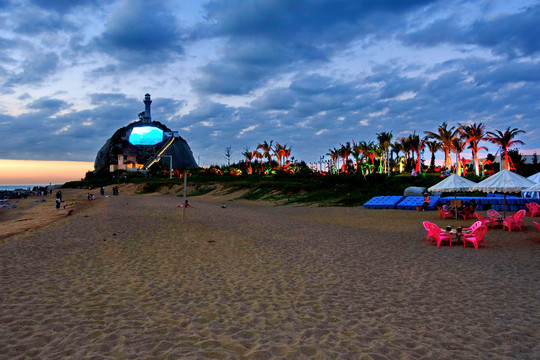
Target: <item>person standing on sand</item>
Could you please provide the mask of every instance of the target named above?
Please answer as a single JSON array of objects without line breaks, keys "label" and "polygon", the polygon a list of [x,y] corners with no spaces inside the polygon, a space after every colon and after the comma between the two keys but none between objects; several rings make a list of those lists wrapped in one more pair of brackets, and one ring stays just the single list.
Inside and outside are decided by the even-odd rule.
[{"label": "person standing on sand", "polygon": [[62,199],[62,194],[61,190],[58,190],[56,194],[56,199],[59,199],[61,203]]},{"label": "person standing on sand", "polygon": [[421,206],[421,210],[424,211],[426,210],[430,203],[430,198],[428,194],[426,193],[424,193],[424,201],[422,205]]}]

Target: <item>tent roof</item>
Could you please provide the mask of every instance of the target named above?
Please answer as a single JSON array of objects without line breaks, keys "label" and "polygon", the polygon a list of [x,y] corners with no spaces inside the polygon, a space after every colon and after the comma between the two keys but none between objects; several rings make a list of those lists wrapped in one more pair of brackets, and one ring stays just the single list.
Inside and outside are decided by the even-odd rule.
[{"label": "tent roof", "polygon": [[536,184],[523,190],[522,193],[523,196],[528,197],[539,198],[540,192],[540,183],[538,183]]},{"label": "tent roof", "polygon": [[452,192],[469,191],[472,186],[476,185],[476,183],[460,176],[456,174],[452,174],[437,184],[432,186],[427,190],[434,192]]},{"label": "tent roof", "polygon": [[526,178],[536,183],[540,183],[540,172],[537,173]]},{"label": "tent roof", "polygon": [[489,193],[490,192],[498,192],[509,193],[518,192],[531,186],[535,184],[534,182],[520,175],[515,173],[508,170],[503,170],[473,186],[471,189],[473,191],[477,190]]}]

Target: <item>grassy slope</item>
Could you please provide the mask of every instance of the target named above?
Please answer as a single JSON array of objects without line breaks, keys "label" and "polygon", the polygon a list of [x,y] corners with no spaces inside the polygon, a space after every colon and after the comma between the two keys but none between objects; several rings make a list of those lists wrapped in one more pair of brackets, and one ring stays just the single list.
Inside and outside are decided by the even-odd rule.
[{"label": "grassy slope", "polygon": [[[429,187],[442,180],[439,176],[428,174],[424,177],[420,176],[414,178],[409,175],[399,175],[388,177],[383,175],[375,174],[366,177],[337,175],[325,176],[309,176],[303,177],[284,174],[265,176],[252,175],[248,176],[208,176],[196,175],[189,178],[189,184],[195,187],[194,191],[190,192],[190,197],[206,193],[215,189],[219,183],[227,192],[233,193],[242,190],[242,195],[239,194],[239,198],[251,200],[264,200],[275,201],[281,204],[290,204],[297,203],[342,206],[354,206],[361,205],[374,196],[387,195],[402,195],[404,190],[410,186]],[[168,186],[182,183],[182,179],[138,179],[133,181],[147,183],[143,192],[148,193],[158,191],[161,186]]]}]

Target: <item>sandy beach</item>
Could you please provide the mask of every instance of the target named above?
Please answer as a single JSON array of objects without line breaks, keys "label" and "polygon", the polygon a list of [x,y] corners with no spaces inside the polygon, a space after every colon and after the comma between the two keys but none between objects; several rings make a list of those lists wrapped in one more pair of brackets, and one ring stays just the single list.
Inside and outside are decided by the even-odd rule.
[{"label": "sandy beach", "polygon": [[[526,217],[524,232],[511,232],[490,228],[486,236],[487,249],[464,248],[462,243],[437,247],[426,243],[426,233],[421,222],[428,219],[442,226],[470,224],[474,221],[440,220],[437,212],[338,208],[279,206],[261,202],[231,201],[232,196],[209,194],[192,198],[183,223],[180,197],[170,194],[135,195],[132,187],[120,189],[120,196],[100,197],[88,204],[82,190],[64,190],[65,196],[74,212],[70,217],[55,212],[53,196],[33,210],[32,204],[21,204],[21,213],[0,214],[0,283],[2,287],[0,306],[0,359],[145,359],[540,359],[540,242],[531,218]],[[33,219],[43,215],[39,228]]]}]

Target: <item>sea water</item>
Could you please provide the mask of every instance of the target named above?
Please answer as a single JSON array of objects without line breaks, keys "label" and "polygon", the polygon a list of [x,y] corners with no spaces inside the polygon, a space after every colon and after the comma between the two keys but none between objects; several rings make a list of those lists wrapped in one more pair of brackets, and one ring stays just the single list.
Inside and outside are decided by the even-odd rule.
[{"label": "sea water", "polygon": [[0,191],[12,191],[18,189],[25,189],[23,190],[33,189],[35,185],[0,185]]}]

